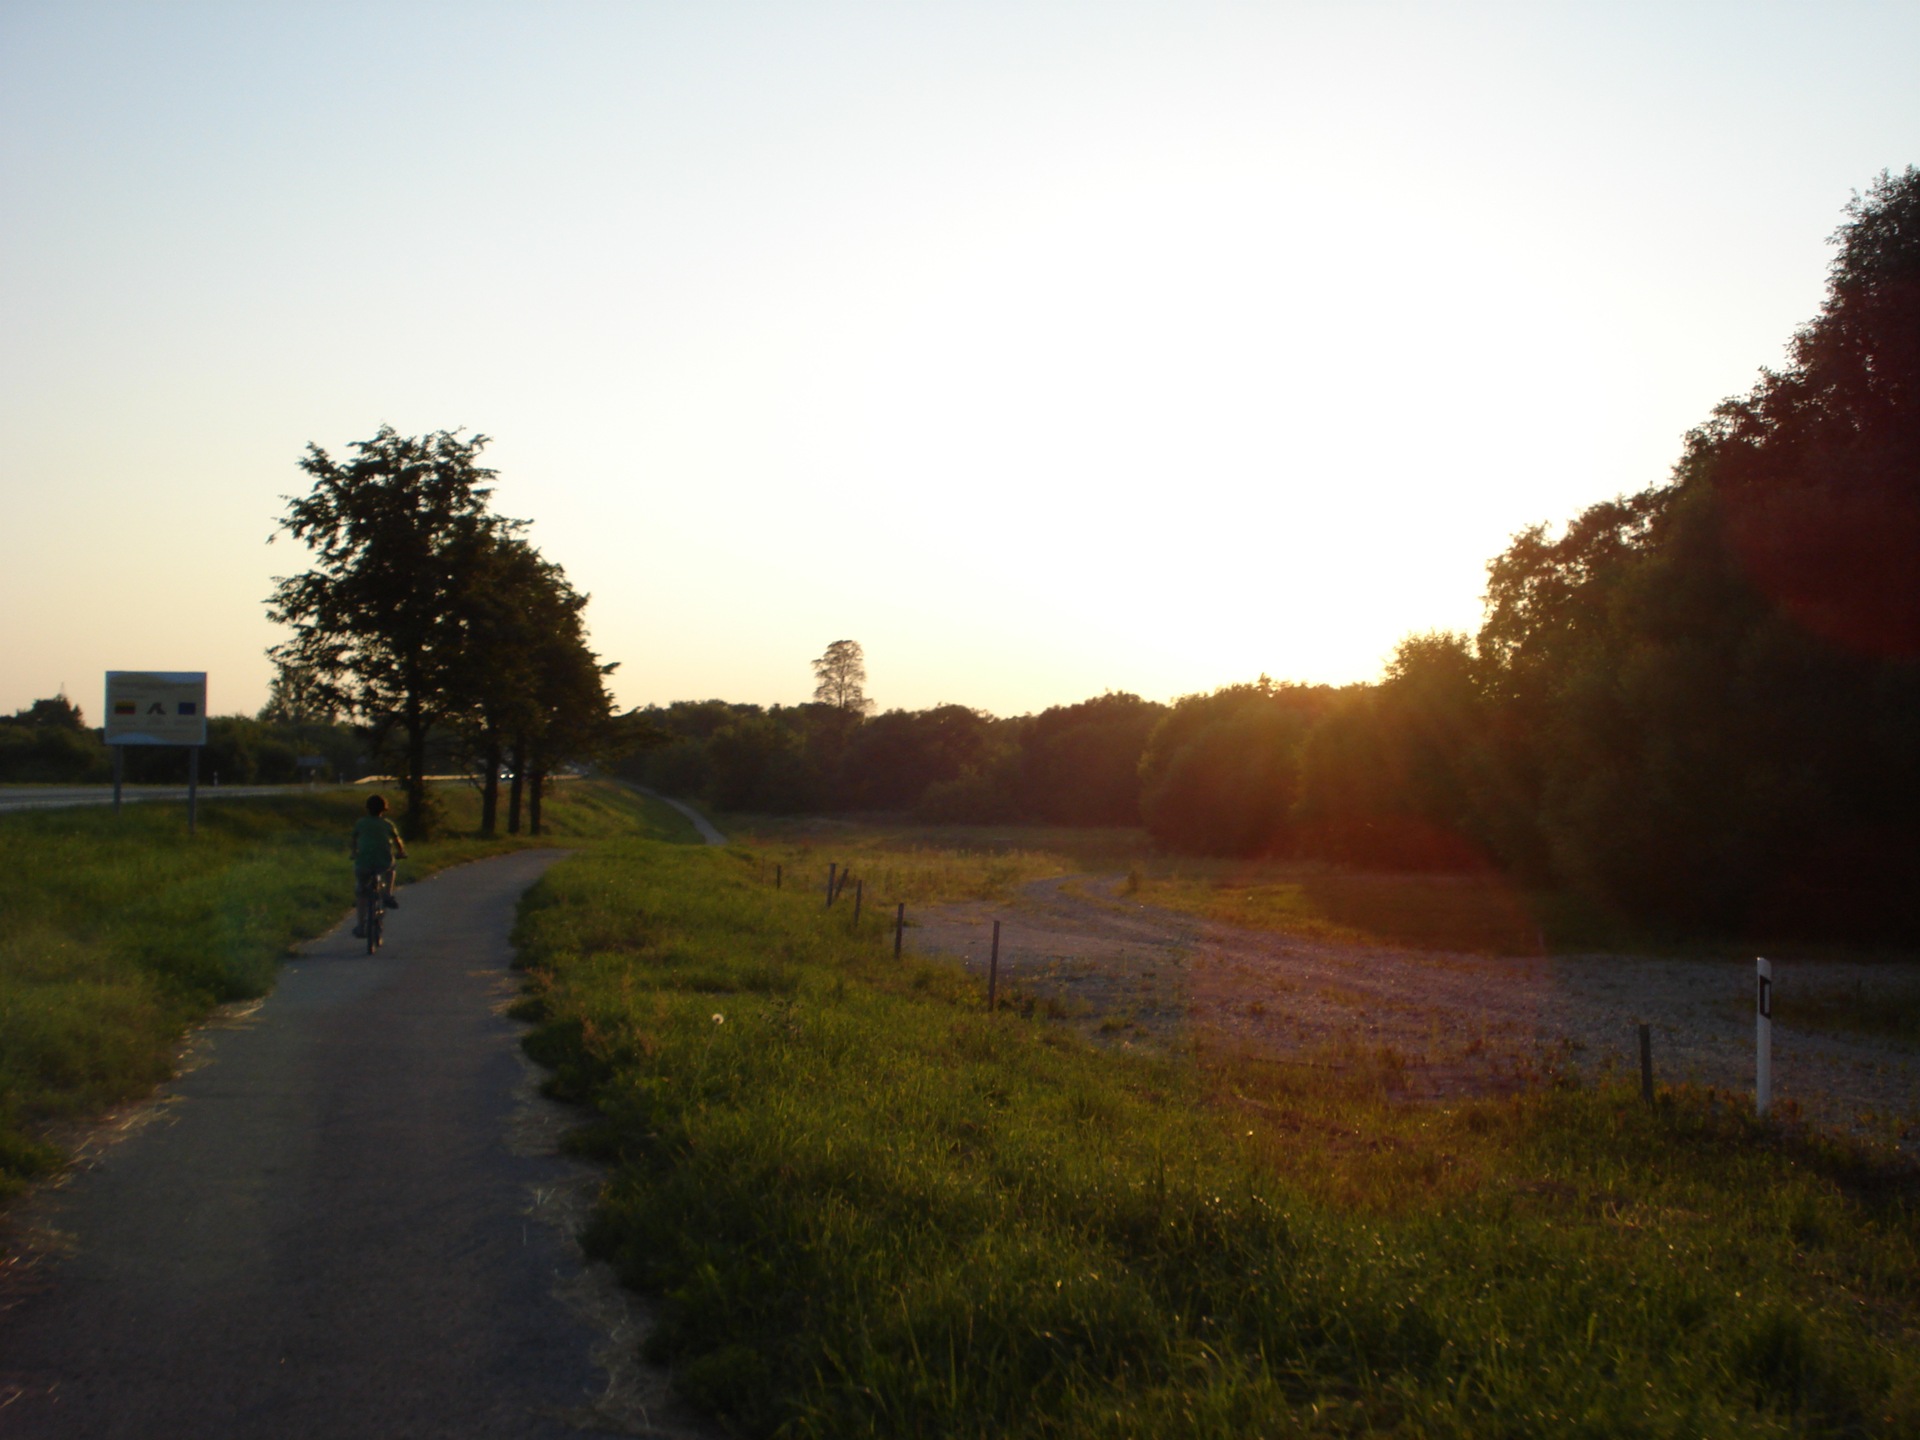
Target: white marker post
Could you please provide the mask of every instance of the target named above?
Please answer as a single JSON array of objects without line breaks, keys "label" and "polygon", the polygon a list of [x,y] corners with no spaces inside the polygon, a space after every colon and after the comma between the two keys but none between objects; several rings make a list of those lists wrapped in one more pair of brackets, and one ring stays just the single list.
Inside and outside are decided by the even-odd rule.
[{"label": "white marker post", "polygon": [[1772,978],[1770,962],[1763,958],[1756,959],[1756,1114],[1761,1117],[1768,1116],[1771,1106],[1771,1024]]}]

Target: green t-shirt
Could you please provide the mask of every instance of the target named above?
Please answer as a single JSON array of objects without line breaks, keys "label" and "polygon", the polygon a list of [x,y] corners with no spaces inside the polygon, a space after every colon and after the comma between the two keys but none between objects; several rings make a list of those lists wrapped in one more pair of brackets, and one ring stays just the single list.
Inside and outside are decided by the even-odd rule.
[{"label": "green t-shirt", "polygon": [[399,841],[398,833],[391,821],[381,817],[367,815],[357,820],[352,834],[355,868],[384,870],[392,866]]}]

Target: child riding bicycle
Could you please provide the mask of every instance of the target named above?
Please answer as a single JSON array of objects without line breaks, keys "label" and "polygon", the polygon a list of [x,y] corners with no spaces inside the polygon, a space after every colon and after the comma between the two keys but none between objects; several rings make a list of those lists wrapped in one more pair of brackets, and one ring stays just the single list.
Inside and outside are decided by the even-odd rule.
[{"label": "child riding bicycle", "polygon": [[[382,892],[382,903],[387,908],[398,909],[393,893],[395,877],[395,857],[406,858],[405,846],[392,822],[383,817],[388,804],[383,796],[374,793],[366,802],[367,814],[354,823],[351,844],[356,876],[356,896],[362,896],[375,886]],[[356,938],[365,938],[365,914],[362,906],[353,933]]]}]

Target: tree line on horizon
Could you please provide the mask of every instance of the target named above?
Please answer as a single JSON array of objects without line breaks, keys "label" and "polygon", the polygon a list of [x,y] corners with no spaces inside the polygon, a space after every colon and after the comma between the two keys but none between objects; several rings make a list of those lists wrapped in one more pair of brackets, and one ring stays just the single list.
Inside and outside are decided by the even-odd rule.
[{"label": "tree line on horizon", "polygon": [[[207,742],[201,753],[201,780],[209,784],[277,784],[309,779],[356,778],[373,766],[365,740],[354,727],[336,720],[290,715],[270,700],[257,715],[209,716]],[[111,753],[99,727],[88,726],[84,709],[63,693],[35,701],[8,717],[0,716],[0,783],[99,784],[112,779]],[[184,784],[188,768],[180,747],[128,746],[123,777],[130,784]],[[302,768],[302,760],[319,760],[319,765]]]},{"label": "tree line on horizon", "polygon": [[628,773],[667,792],[746,812],[887,811],[938,821],[1140,824],[1167,850],[1211,855],[1296,857],[1394,869],[1497,867],[1525,883],[1576,892],[1632,919],[1682,930],[1920,939],[1920,480],[1920,172],[1910,167],[1856,196],[1838,233],[1822,312],[1792,337],[1788,364],[1722,404],[1690,435],[1667,482],[1588,507],[1558,532],[1536,524],[1491,561],[1479,633],[1427,633],[1402,640],[1379,683],[1332,687],[1258,680],[1162,704],[1114,693],[1029,716],[998,718],[957,704],[874,715],[826,696],[791,708],[690,701],[636,712],[659,743],[622,761]]}]

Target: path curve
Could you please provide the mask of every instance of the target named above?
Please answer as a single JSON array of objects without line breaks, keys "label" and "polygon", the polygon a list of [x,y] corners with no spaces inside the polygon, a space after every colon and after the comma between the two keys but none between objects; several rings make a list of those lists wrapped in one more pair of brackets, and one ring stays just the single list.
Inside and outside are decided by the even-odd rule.
[{"label": "path curve", "polygon": [[721,832],[703,815],[690,805],[649,788],[630,782],[622,782],[638,793],[660,801],[682,814],[694,825],[705,844],[712,846],[722,846],[728,843],[727,837]]},{"label": "path curve", "polygon": [[275,992],[248,1017],[207,1031],[194,1065],[147,1110],[152,1119],[76,1168],[69,1180],[15,1209],[14,1225],[43,1239],[38,1264],[0,1300],[0,1434],[24,1437],[445,1437],[535,1440],[608,1432],[592,1409],[606,1383],[589,1356],[602,1337],[554,1292],[582,1273],[570,1235],[531,1218],[542,1192],[569,1184],[577,1166],[508,1142],[527,1077],[515,1023],[500,1012],[517,992],[508,935],[518,897],[563,851],[528,850],[457,868],[403,890],[381,955],[367,958],[342,924],[288,961]]}]

